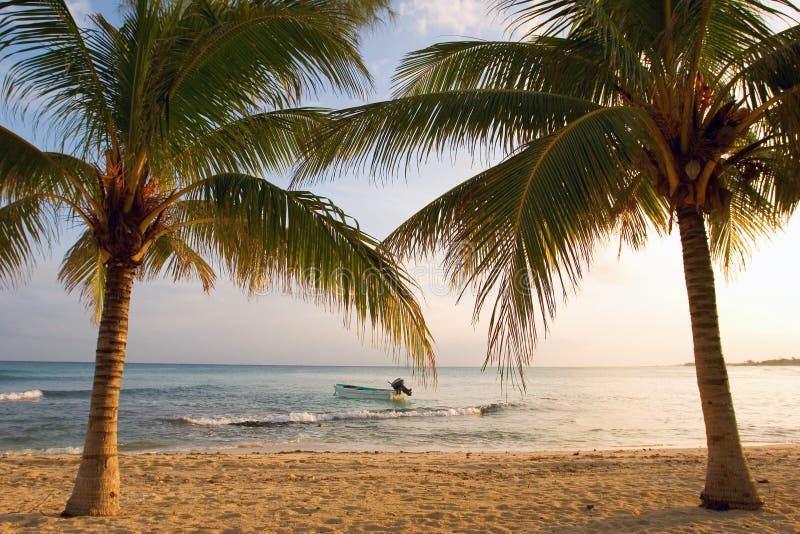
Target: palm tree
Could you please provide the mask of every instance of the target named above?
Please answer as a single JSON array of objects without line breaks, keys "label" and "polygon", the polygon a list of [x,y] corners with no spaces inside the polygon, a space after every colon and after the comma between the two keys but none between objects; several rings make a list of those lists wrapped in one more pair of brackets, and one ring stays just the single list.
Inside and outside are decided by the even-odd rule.
[{"label": "palm tree", "polygon": [[2,88],[7,103],[25,117],[48,122],[61,151],[44,151],[5,128],[0,128],[0,280],[6,285],[22,282],[39,254],[58,238],[60,228],[79,229],[78,239],[66,253],[58,276],[68,290],[77,289],[96,312],[99,325],[94,382],[85,445],[73,492],[65,508],[64,515],[110,515],[118,512],[120,495],[117,450],[117,410],[126,346],[130,297],[133,282],[161,276],[200,280],[205,290],[211,288],[219,270],[250,294],[274,286],[344,313],[347,321],[370,326],[397,356],[401,348],[419,369],[434,364],[431,340],[405,271],[331,201],[308,192],[281,189],[259,176],[288,170],[309,130],[321,121],[322,109],[294,108],[303,94],[329,88],[348,95],[363,95],[371,83],[359,53],[359,29],[387,12],[384,0],[299,0],[295,1],[139,0],[124,7],[119,28],[98,14],[91,19],[91,28],[79,28],[63,0],[20,0],[0,3],[0,57],[11,64]]},{"label": "palm tree", "polygon": [[[397,71],[395,99],[339,111],[317,132],[318,139],[297,172],[296,181],[333,176],[345,169],[366,169],[379,178],[430,155],[464,148],[503,160],[431,202],[387,237],[386,247],[418,257],[443,248],[447,267],[456,285],[477,287],[475,315],[493,298],[486,361],[513,375],[531,360],[538,333],[554,315],[558,299],[575,290],[597,247],[613,236],[638,249],[650,234],[668,232],[675,217],[680,233],[691,318],[697,376],[706,428],[708,459],[702,505],[712,508],[757,508],[762,505],[742,453],[720,341],[712,257],[727,271],[741,267],[755,238],[778,227],[793,210],[800,185],[800,30],[786,14],[795,12],[789,1],[727,0],[499,0],[495,6],[506,13],[516,41],[447,41],[407,55]],[[788,27],[780,32],[770,29],[776,22]]]}]

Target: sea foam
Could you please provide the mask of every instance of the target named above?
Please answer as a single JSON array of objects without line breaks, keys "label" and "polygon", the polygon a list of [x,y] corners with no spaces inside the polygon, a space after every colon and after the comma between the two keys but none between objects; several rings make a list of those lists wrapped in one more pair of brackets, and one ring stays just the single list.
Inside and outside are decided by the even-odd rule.
[{"label": "sea foam", "polygon": [[23,392],[0,393],[0,401],[18,401],[35,400],[40,399],[43,395],[42,391],[38,390],[31,390]]},{"label": "sea foam", "polygon": [[4,455],[52,455],[75,454],[80,454],[84,451],[82,447],[77,447],[71,446],[69,447],[37,448],[32,448],[2,451],[0,451]]},{"label": "sea foam", "polygon": [[348,420],[377,420],[422,417],[445,417],[482,415],[486,407],[466,407],[464,408],[424,408],[404,410],[358,410],[328,413],[295,412],[287,414],[277,414],[264,417],[181,417],[176,421],[180,423],[201,426],[223,426],[227,425],[257,427],[290,424],[297,423],[302,424]]}]

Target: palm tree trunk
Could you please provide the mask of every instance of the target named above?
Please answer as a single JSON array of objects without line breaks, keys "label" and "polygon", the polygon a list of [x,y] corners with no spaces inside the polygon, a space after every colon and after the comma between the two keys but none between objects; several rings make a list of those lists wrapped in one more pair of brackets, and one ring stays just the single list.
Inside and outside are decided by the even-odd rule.
[{"label": "palm tree trunk", "polygon": [[696,372],[706,430],[708,453],[705,487],[700,496],[704,507],[715,509],[758,509],[763,503],[758,496],[742,451],[721,344],[717,311],[714,279],[704,219],[694,206],[685,206],[678,209],[678,218],[683,254],[684,268],[691,318]]},{"label": "palm tree trunk", "polygon": [[88,425],[82,457],[73,491],[62,514],[66,517],[81,515],[107,516],[118,514],[120,489],[117,444],[117,425],[119,396],[125,355],[128,330],[128,319],[131,290],[136,266],[120,262],[108,265],[104,300],[96,351],[96,362]]}]

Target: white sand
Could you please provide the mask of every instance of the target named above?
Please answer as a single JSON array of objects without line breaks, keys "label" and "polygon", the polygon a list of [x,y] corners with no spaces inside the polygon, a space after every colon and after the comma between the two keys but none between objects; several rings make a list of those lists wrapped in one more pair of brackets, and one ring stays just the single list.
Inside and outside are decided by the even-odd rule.
[{"label": "white sand", "polygon": [[122,456],[122,514],[114,518],[58,518],[77,470],[77,455],[48,456],[8,455],[0,459],[0,532],[254,531],[283,532],[576,532],[800,532],[800,446],[747,448],[747,455],[766,507],[759,511],[712,512],[696,506],[704,475],[705,450],[648,450],[559,453],[337,453],[304,452],[269,454],[143,454]]}]

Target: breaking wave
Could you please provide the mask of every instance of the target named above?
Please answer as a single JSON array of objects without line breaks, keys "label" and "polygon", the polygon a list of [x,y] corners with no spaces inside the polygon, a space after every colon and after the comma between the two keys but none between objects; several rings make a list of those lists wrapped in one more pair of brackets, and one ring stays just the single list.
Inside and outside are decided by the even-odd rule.
[{"label": "breaking wave", "polygon": [[36,448],[19,449],[17,450],[0,451],[4,454],[13,455],[52,455],[75,454],[80,454],[84,451],[82,447],[77,447],[71,446],[69,447]]},{"label": "breaking wave", "polygon": [[49,398],[87,398],[91,397],[91,390],[86,389],[84,390],[45,390],[43,395]]},{"label": "breaking wave", "polygon": [[497,402],[495,403],[487,404],[480,407],[481,411],[481,415],[498,413],[507,408],[516,406],[516,403]]},{"label": "breaking wave", "polygon": [[38,390],[31,390],[23,392],[0,393],[0,401],[23,401],[36,400],[41,399],[43,395],[42,391]]},{"label": "breaking wave", "polygon": [[182,417],[171,421],[181,424],[204,426],[225,426],[262,427],[293,424],[308,424],[326,422],[350,420],[383,420],[404,418],[435,417],[478,416],[498,411],[502,405],[496,403],[477,407],[453,408],[425,408],[401,410],[359,410],[329,413],[294,412],[287,414],[276,414],[261,418],[243,417]]},{"label": "breaking wave", "polygon": [[[218,393],[220,391],[224,391],[222,387],[207,385],[199,385],[197,386],[180,386],[164,388],[123,388],[120,392],[121,396],[126,397],[131,396],[149,398],[159,395],[175,396],[182,395],[203,395],[207,396]],[[77,389],[75,390],[44,390],[44,396],[50,398],[63,398],[72,399],[91,398],[92,389]]]}]

